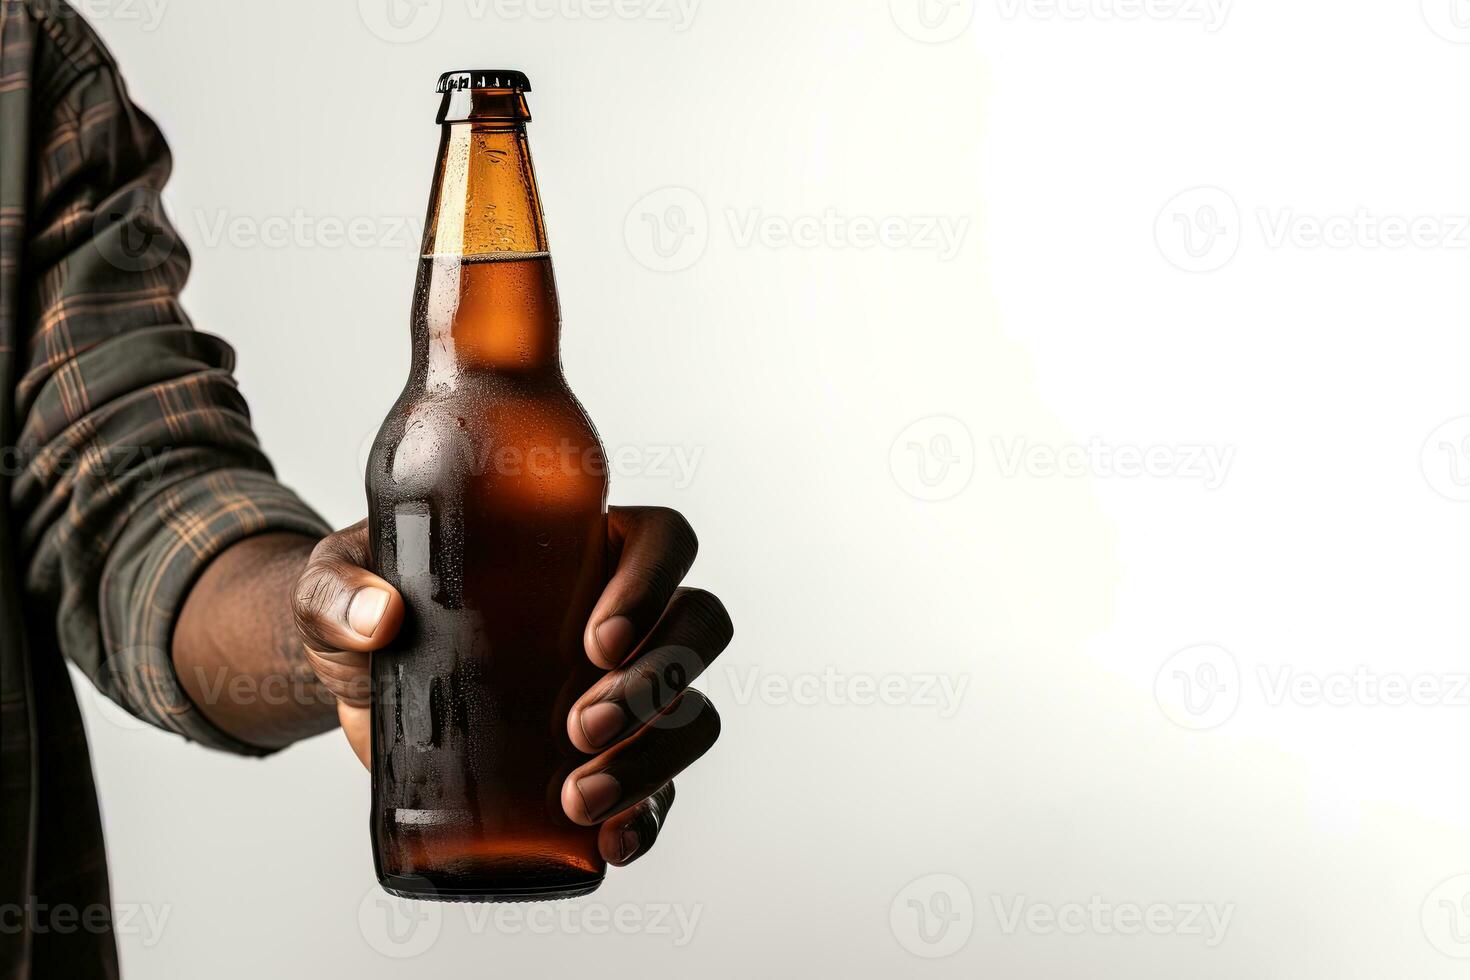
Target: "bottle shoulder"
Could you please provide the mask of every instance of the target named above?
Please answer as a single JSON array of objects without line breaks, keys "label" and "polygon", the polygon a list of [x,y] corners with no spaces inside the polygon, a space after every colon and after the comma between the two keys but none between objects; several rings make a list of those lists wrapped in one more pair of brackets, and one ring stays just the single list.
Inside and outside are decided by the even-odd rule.
[{"label": "bottle shoulder", "polygon": [[562,375],[522,375],[497,373],[461,379],[451,386],[431,386],[409,383],[390,411],[389,420],[398,417],[408,423],[466,428],[505,423],[519,417],[562,420],[596,431],[585,408]]},{"label": "bottle shoulder", "polygon": [[563,379],[502,379],[442,390],[406,390],[383,423],[370,454],[368,477],[369,488],[424,486],[472,479],[484,486],[531,477],[554,478],[556,482],[606,485],[605,449],[588,414]]}]

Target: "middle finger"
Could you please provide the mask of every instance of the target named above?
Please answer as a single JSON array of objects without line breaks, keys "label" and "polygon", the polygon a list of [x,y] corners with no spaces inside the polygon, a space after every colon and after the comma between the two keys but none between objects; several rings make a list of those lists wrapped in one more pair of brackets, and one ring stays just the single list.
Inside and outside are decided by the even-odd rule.
[{"label": "middle finger", "polygon": [[617,742],[661,714],[733,639],[733,624],[718,597],[699,589],[682,588],[676,591],[663,615],[631,661],[601,677],[574,705],[568,715],[568,736],[579,751],[591,754]]}]

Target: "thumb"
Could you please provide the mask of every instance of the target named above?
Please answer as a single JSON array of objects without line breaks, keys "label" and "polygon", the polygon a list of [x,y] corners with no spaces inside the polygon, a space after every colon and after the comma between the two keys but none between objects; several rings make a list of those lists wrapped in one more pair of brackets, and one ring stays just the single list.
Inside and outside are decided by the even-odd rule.
[{"label": "thumb", "polygon": [[367,531],[365,521],[323,539],[316,547],[296,586],[294,597],[294,613],[297,626],[307,646],[318,651],[369,652],[383,647],[395,636],[403,620],[405,609],[401,596],[391,585],[368,570]]}]

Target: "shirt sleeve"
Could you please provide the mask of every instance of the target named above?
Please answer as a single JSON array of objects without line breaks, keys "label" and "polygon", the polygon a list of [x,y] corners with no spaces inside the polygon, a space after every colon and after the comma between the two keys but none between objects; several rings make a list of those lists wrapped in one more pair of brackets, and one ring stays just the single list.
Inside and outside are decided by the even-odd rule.
[{"label": "shirt sleeve", "polygon": [[171,168],[168,148],[154,123],[131,102],[112,62],[98,44],[86,53],[98,60],[38,107],[31,160],[35,169],[23,279],[28,289],[29,338],[15,392],[20,432],[14,451],[11,514],[22,547],[28,628],[74,661],[104,693],[138,718],[206,745],[243,754],[265,754],[217,729],[187,697],[174,670],[170,649],[173,629],[189,588],[212,558],[242,538],[274,530],[322,537],[330,528],[276,478],[251,429],[248,409],[233,379],[234,352],[224,341],[193,329],[177,299],[190,267],[187,252],[160,206],[160,191]]}]

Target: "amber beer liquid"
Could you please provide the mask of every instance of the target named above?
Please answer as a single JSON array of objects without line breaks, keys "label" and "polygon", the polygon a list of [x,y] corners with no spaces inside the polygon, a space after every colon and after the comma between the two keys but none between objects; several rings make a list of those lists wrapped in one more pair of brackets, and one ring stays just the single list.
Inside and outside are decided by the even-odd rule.
[{"label": "amber beer liquid", "polygon": [[528,82],[518,71],[450,72],[440,79],[442,132],[412,310],[412,360],[409,380],[375,440],[366,477],[374,570],[400,590],[410,610],[402,633],[389,649],[372,657],[372,841],[379,880],[389,892],[415,898],[506,901],[569,897],[594,891],[606,870],[596,844],[597,829],[577,826],[564,816],[559,801],[563,778],[583,760],[565,735],[569,707],[600,673],[583,653],[582,632],[606,578],[606,473],[599,437],[562,375],[559,357],[559,310],[540,203],[526,141]]}]

